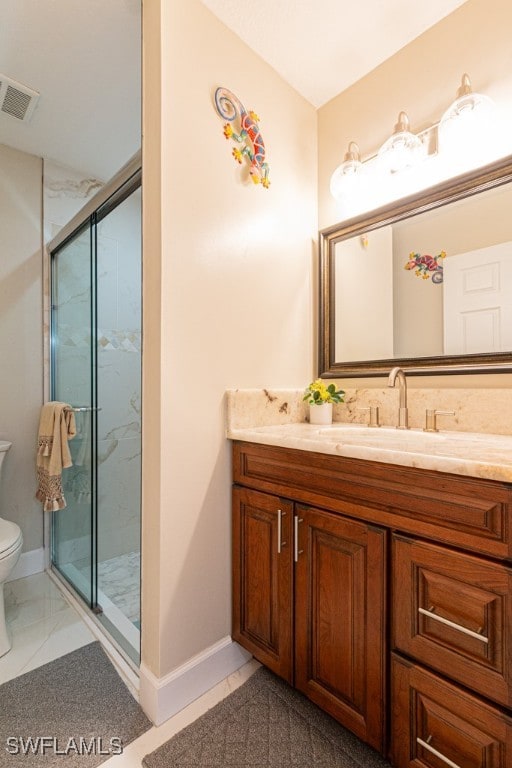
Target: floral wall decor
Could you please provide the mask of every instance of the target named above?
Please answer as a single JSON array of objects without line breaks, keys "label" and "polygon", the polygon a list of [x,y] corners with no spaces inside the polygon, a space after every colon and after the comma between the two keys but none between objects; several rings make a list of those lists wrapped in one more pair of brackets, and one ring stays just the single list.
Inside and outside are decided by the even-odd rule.
[{"label": "floral wall decor", "polygon": [[425,280],[431,277],[434,284],[439,284],[443,282],[443,266],[441,262],[446,256],[446,253],[443,249],[437,256],[425,255],[418,254],[420,253],[410,252],[408,260],[404,266],[405,270],[414,270],[415,275]]},{"label": "floral wall decor", "polygon": [[261,184],[264,188],[268,188],[270,184],[268,164],[265,159],[265,145],[259,127],[259,117],[253,110],[247,111],[238,97],[226,88],[220,87],[215,90],[215,106],[218,113],[222,118],[228,121],[224,126],[224,135],[228,140],[232,139],[238,146],[233,146],[232,153],[234,160],[241,164],[245,161],[249,164],[249,176],[255,184]]}]

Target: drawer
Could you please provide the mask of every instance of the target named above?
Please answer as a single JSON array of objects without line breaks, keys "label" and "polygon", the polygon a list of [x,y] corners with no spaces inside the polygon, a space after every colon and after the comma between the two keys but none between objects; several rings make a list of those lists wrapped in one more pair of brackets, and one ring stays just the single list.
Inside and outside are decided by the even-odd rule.
[{"label": "drawer", "polygon": [[512,511],[512,485],[490,480],[483,480],[451,474],[285,448],[241,442],[233,442],[233,472],[234,482],[362,520],[496,558],[512,560],[512,545],[509,522]]},{"label": "drawer", "polygon": [[477,557],[396,535],[393,538],[393,579],[392,646],[490,699],[506,706],[512,706],[512,615],[511,606],[512,584],[512,569]]},{"label": "drawer", "polygon": [[508,768],[512,765],[512,720],[495,708],[429,672],[392,654],[391,671],[392,694],[391,759],[396,768]]}]

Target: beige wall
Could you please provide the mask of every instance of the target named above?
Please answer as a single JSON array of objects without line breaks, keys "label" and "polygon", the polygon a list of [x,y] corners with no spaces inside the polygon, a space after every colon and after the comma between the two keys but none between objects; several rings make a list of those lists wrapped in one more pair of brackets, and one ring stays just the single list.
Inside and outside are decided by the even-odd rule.
[{"label": "beige wall", "polygon": [[35,467],[37,428],[42,398],[42,253],[41,249],[42,205],[42,162],[40,158],[0,145],[0,228],[1,234],[0,283],[0,341],[1,363],[0,390],[0,439],[12,441],[13,445],[3,465],[3,475],[0,490],[0,516],[15,522],[22,528],[24,543],[23,551],[35,550],[43,546],[43,520],[40,504],[33,498],[36,490]]},{"label": "beige wall", "polygon": [[[229,387],[303,386],[313,372],[313,269],[316,229],[316,112],[197,0],[177,0],[173,3],[145,2],[144,205],[144,492],[142,657],[147,668],[160,677],[230,633],[230,446],[225,438],[224,393]],[[223,122],[213,107],[213,93],[220,84],[235,92],[248,109],[257,110],[270,164],[271,189],[253,186],[231,156],[232,144],[223,137]],[[161,101],[159,81],[159,58],[161,62]]]},{"label": "beige wall", "polygon": [[[335,337],[336,341],[335,360],[355,361],[364,359],[393,357],[394,351],[393,328],[393,235],[391,225],[371,232],[366,238],[354,237],[337,243],[335,247]],[[378,317],[378,323],[368,322],[370,316]]]},{"label": "beige wall", "polygon": [[[409,114],[412,131],[418,131],[437,121],[454,98],[462,73],[469,72],[475,90],[487,93],[499,106],[503,118],[509,119],[512,112],[512,46],[509,41],[512,24],[512,5],[509,0],[469,0],[466,3],[348,89],[333,99],[318,111],[319,169],[318,203],[320,229],[339,221],[336,202],[329,193],[329,177],[342,160],[349,141],[358,141],[363,157],[372,155],[391,133],[399,111],[405,109]],[[442,387],[461,386],[502,386],[512,383],[512,376],[489,376],[474,377],[448,376],[413,381],[413,386],[435,384]],[[366,380],[368,386],[380,386],[381,380]]]}]

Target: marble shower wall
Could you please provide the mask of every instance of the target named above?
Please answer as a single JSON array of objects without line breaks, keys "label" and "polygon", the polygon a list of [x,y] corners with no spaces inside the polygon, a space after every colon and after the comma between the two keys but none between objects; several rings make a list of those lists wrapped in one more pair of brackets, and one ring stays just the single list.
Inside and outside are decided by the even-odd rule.
[{"label": "marble shower wall", "polygon": [[[57,342],[55,346],[55,398],[75,406],[86,405],[91,401],[90,347],[91,337],[89,328],[90,320],[90,240],[88,232],[84,232],[66,246],[59,254],[54,289],[55,315],[55,326],[54,331]],[[90,550],[91,449],[90,436],[90,414],[76,414],[77,435],[70,443],[73,466],[63,471],[63,487],[67,505],[63,510],[53,513],[57,534],[55,538],[55,557],[59,567],[87,556]]]},{"label": "marble shower wall", "polygon": [[121,554],[140,551],[141,397],[141,197],[139,189],[98,224],[98,403],[101,409],[98,415],[98,523],[99,527],[98,556],[101,562]]},{"label": "marble shower wall", "polygon": [[[141,200],[139,190],[99,223],[97,231],[97,297],[98,347],[97,351],[98,415],[98,557],[101,562],[121,554],[140,551],[141,368]],[[62,264],[62,290],[59,299],[59,333],[63,347],[59,362],[59,397],[74,405],[90,403],[90,359],[88,250],[77,242],[75,255]],[[64,473],[69,510],[59,513],[63,542],[60,558],[65,562],[75,562],[88,555],[88,512],[90,501],[90,468],[84,458],[90,454],[90,418],[88,414],[77,414],[78,435],[71,444],[74,466]],[[102,184],[50,163],[45,163],[45,233],[50,239],[87,201]],[[49,291],[46,291],[46,365],[49,372]]]},{"label": "marble shower wall", "polygon": [[[62,353],[59,360],[57,385],[60,399],[73,405],[85,404],[90,401],[90,337],[88,328],[89,308],[89,294],[85,287],[89,283],[88,236],[76,240],[68,253],[59,281],[59,334]],[[90,462],[87,455],[89,447],[82,416],[76,421],[80,432],[70,444],[73,466],[63,472],[63,487],[68,507],[54,514],[58,528],[56,557],[59,565],[78,561],[90,554]],[[102,181],[89,178],[77,171],[45,159],[43,167],[43,222],[44,242],[48,243],[59,233],[60,229],[70,221],[103,185]],[[50,255],[44,250],[43,309],[44,402],[51,399],[50,384]]]},{"label": "marble shower wall", "polygon": [[[89,177],[84,174],[56,163],[50,160],[44,159],[43,164],[43,243],[48,243],[58,234],[62,227],[70,221],[103,185],[103,181]],[[48,254],[45,250],[43,261],[43,346],[44,368],[44,401],[50,400],[50,266]]]}]

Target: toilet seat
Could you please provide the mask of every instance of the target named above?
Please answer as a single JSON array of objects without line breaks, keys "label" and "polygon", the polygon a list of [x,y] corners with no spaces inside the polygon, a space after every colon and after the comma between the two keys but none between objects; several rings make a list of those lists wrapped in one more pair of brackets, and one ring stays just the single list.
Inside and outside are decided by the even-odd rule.
[{"label": "toilet seat", "polygon": [[0,560],[1,560],[9,555],[21,546],[22,542],[22,532],[18,525],[10,521],[6,520],[0,518]]}]

